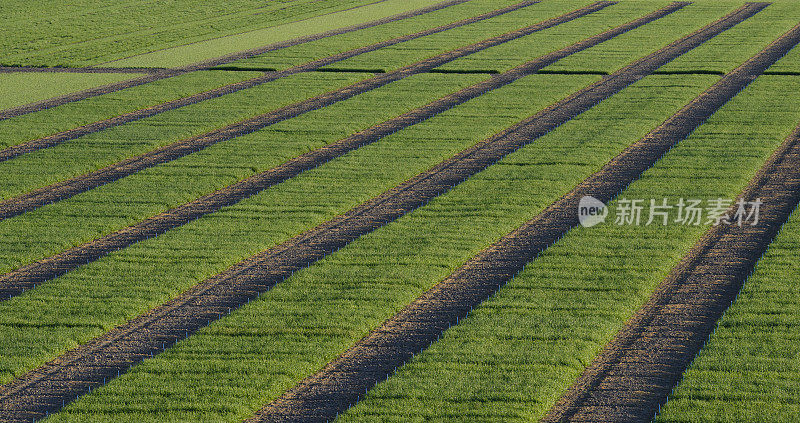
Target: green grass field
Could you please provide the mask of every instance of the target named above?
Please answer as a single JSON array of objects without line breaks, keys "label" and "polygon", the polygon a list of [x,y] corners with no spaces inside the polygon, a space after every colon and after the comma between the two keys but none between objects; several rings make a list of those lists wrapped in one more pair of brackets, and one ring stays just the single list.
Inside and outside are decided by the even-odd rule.
[{"label": "green grass field", "polygon": [[[540,213],[692,101],[706,102],[703,92],[800,23],[800,5],[780,0],[555,128],[402,216],[372,226],[369,232],[305,267],[173,345],[109,377],[94,379],[54,380],[44,372],[24,397],[19,387],[28,372],[62,366],[64,355],[137,319],[247,259],[321,225],[431,169],[455,155],[541,112],[544,120],[558,113],[549,106],[742,7],[744,0],[699,0],[659,19],[563,59],[546,68],[408,126],[225,207],[66,271],[21,293],[0,296],[0,421],[95,422],[242,422],[318,372],[479,253]],[[613,217],[595,227],[573,227],[431,344],[331,417],[340,422],[474,422],[541,421],[710,228],[711,223],[647,225],[647,207],[639,225],[619,225]],[[0,294],[17,282],[8,274],[192,201],[437,100],[539,57],[669,6],[668,0],[623,0],[583,17],[456,59],[432,71],[414,75],[225,141],[0,221]],[[84,0],[67,4],[38,0],[28,3],[0,1],[0,66],[48,66],[177,67],[436,5],[437,1],[293,0],[167,3],[163,2]],[[325,93],[343,90],[356,82],[591,5],[587,0],[544,0],[509,13],[365,53],[315,71],[301,73],[99,131],[0,162],[0,205],[21,195]],[[794,421],[800,418],[797,275],[800,217],[794,212],[768,248],[705,344],[669,395],[659,399],[654,422]],[[619,211],[625,199],[734,199],[800,123],[800,47],[795,47],[617,194],[607,208]],[[469,18],[514,4],[516,0],[471,0],[427,13],[276,50],[261,55],[0,120],[0,150],[9,147],[361,47]],[[132,78],[139,74],[8,72],[0,74],[0,111]],[[144,331],[90,353],[95,365],[115,369],[114,349],[149,334]]]}]

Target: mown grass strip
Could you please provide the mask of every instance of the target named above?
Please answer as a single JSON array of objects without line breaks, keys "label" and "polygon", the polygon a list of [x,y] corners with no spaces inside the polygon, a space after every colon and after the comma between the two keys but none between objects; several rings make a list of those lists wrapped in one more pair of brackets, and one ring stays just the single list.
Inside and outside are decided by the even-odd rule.
[{"label": "mown grass strip", "polygon": [[[426,30],[380,42],[333,55],[284,70],[270,73],[257,77],[178,99],[147,108],[134,111],[67,131],[19,144],[0,151],[0,162],[16,157],[20,155],[59,144],[63,142],[130,122],[154,116],[161,113],[222,96],[257,86],[298,73],[316,70],[324,66],[382,48],[470,24],[502,15],[539,2],[527,0],[522,2],[476,16]],[[369,73],[369,70],[359,73]]]},{"label": "mown grass strip", "polygon": [[40,67],[20,66],[16,67],[0,66],[0,73],[152,73],[164,70],[164,69],[155,68],[111,67],[105,67],[101,68],[95,67]]},{"label": "mown grass strip", "polygon": [[10,298],[77,267],[95,260],[111,252],[159,234],[248,197],[335,158],[410,126],[421,122],[488,92],[509,84],[565,57],[596,45],[616,36],[665,16],[685,6],[685,3],[676,3],[644,16],[529,62],[509,71],[473,85],[348,137],[290,160],[278,166],[243,180],[235,184],[106,236],[20,268],[0,276],[0,300]]},{"label": "mown grass strip", "polygon": [[[260,411],[253,421],[276,421],[291,420],[314,421],[332,418],[358,400],[364,392],[391,374],[415,354],[437,340],[443,331],[452,326],[499,289],[529,262],[578,224],[577,212],[580,199],[588,195],[607,202],[624,189],[727,102],[752,82],[752,75],[758,75],[774,63],[800,41],[800,25],[721,80],[657,128],[628,148],[601,169],[534,218],[482,252],[370,334],[341,356]],[[637,422],[652,416],[652,403],[643,402],[638,390],[631,389],[619,395],[628,407],[619,407],[618,403],[603,409],[621,413],[595,416],[589,421],[614,421],[631,418]],[[637,385],[638,372],[647,373],[638,365],[628,377],[618,379]],[[567,412],[548,416],[548,421],[567,421],[576,416]],[[666,326],[664,333],[676,334],[673,340],[680,344],[685,333]],[[664,362],[670,362],[672,349],[653,349],[664,353]],[[641,377],[647,381],[660,378],[654,374],[646,374]],[[635,357],[649,357],[648,352],[634,351]],[[606,405],[609,398],[598,398],[599,404]],[[654,368],[653,372],[660,375],[664,368]],[[767,167],[762,174],[769,175],[773,168]],[[648,388],[645,393],[654,395]]]},{"label": "mown grass strip", "polygon": [[[415,209],[512,152],[590,108],[600,101],[640,79],[649,72],[759,11],[764,5],[747,5],[724,18],[640,60],[609,77],[580,91],[514,126],[456,155],[425,172],[345,213],[268,250],[258,254],[199,284],[172,300],[86,344],[63,355],[50,365],[30,372],[5,387],[2,401],[21,414],[43,413],[48,409],[57,409],[73,396],[86,392],[87,388],[106,380],[135,363],[218,319],[294,273],[363,235]],[[52,378],[72,381],[66,390],[51,390],[47,385]],[[96,356],[108,357],[105,351],[109,348],[115,348],[113,361],[101,359],[102,365],[96,366]]]},{"label": "mown grass strip", "polygon": [[448,0],[431,6],[373,21],[361,24],[272,44],[256,49],[228,55],[215,59],[177,68],[167,70],[143,77],[108,85],[98,88],[90,89],[54,98],[28,105],[4,110],[0,110],[0,121],[10,118],[105,94],[167,78],[173,77],[185,73],[205,69],[276,50],[358,30],[372,27],[399,20],[421,15],[465,2],[466,0]]},{"label": "mown grass strip", "polygon": [[374,76],[338,90],[325,93],[231,125],[167,145],[138,156],[132,157],[89,173],[30,191],[24,194],[0,202],[0,219],[6,219],[54,202],[70,197],[159,164],[168,162],[200,150],[217,143],[250,133],[282,121],[293,118],[313,110],[322,108],[415,74],[423,73],[442,64],[504,42],[564,23],[609,6],[614,3],[601,1],[557,17],[475,43],[446,52],[391,72]]}]

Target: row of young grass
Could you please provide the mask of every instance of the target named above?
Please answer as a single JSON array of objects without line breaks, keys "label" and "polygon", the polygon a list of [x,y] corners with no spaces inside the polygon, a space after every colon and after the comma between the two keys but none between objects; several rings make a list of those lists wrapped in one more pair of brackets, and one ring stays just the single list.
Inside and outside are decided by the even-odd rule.
[{"label": "row of young grass", "polygon": [[601,45],[594,49],[578,53],[543,69],[542,72],[563,72],[610,73],[625,66],[630,61],[629,55],[633,54],[637,57],[644,56],[654,49],[662,47],[711,23],[738,8],[743,4],[721,3],[693,3],[670,15],[622,35]]},{"label": "row of young grass", "polygon": [[25,154],[4,162],[0,163],[0,199],[6,199],[60,181],[99,169],[127,158],[142,154],[165,145],[223,127],[307,98],[344,87],[369,76],[365,74],[310,74],[299,74],[269,82],[252,88],[166,112],[61,143],[52,147]]},{"label": "row of young grass", "polygon": [[[663,67],[660,71],[667,72],[704,72],[723,73],[731,71],[743,62],[760,51],[774,40],[800,22],[800,5],[796,4],[779,2],[770,5],[759,13]],[[729,5],[737,8],[742,2],[734,1],[716,2],[712,4]]]},{"label": "row of young grass", "polygon": [[486,76],[456,76],[426,74],[413,76],[335,104],[215,145],[198,152],[140,172],[75,196],[0,222],[0,272],[5,272],[122,228],[278,165],[292,158],[373,126],[477,82]]},{"label": "row of young grass", "polygon": [[22,72],[20,73],[0,73],[0,110],[11,108],[82,90],[96,87],[137,77],[136,75],[107,73],[90,74],[50,73],[32,73]]},{"label": "row of young grass", "polygon": [[[55,421],[125,420],[160,421],[235,421],[245,417],[321,367],[486,246],[531,217],[667,117],[717,79],[711,75],[682,78],[657,76],[642,80],[560,128],[511,155],[419,209],[363,237],[281,283],[254,301],[150,360],[145,361],[120,378],[82,398],[51,418]],[[544,81],[557,75],[536,75],[526,79]]]},{"label": "row of young grass", "polygon": [[[655,287],[709,226],[685,226],[674,222],[645,226],[647,209],[641,226],[615,224],[612,219],[620,201],[610,203],[610,221],[591,228],[575,228],[531,263],[496,294],[443,334],[442,338],[369,392],[358,404],[339,417],[339,422],[402,421],[530,421],[539,420],[639,306],[645,302]],[[800,89],[800,80],[783,77],[763,77],[739,95],[619,195],[618,199],[669,199],[673,206],[679,198],[733,199],[800,119],[800,95],[785,95],[787,88]],[[731,401],[749,395],[737,391],[748,387],[720,377],[711,383],[682,391],[684,395],[709,395],[707,389],[727,397],[726,417],[740,416],[734,409],[743,405]],[[704,421],[706,402],[682,402],[685,421]],[[753,349],[775,350],[781,347],[760,343],[774,338],[757,335],[745,342]],[[769,384],[759,372],[765,368],[752,362],[750,379],[755,386]],[[784,377],[770,376],[774,380],[793,384],[795,372]],[[87,400],[81,410],[101,409],[100,403]],[[716,365],[725,368],[730,355],[717,355]],[[774,361],[774,369],[793,357],[791,352]],[[737,341],[758,332],[751,327],[736,337]],[[790,326],[783,343],[797,339]],[[741,348],[727,342],[731,353]],[[782,402],[765,410],[781,410]],[[773,400],[788,399],[790,395],[775,396]]]},{"label": "row of young grass", "polygon": [[[638,18],[658,9],[670,5],[670,0],[650,2],[622,2],[605,8],[579,19],[556,26],[485,50],[438,67],[437,71],[463,72],[476,71],[492,71],[501,72],[514,67],[531,58],[549,53],[553,49],[562,48],[589,37]],[[639,29],[647,32],[649,24]]]},{"label": "row of young grass", "polygon": [[787,55],[782,58],[774,65],[770,68],[769,72],[778,73],[784,73],[791,74],[800,75],[800,49],[794,47]]},{"label": "row of young grass", "polygon": [[[122,2],[99,0],[72,2],[68,5],[52,0],[39,0],[25,3],[25,7],[4,7],[1,21],[5,36],[0,41],[0,54],[3,65],[66,66],[90,65],[156,50],[277,25],[370,3],[370,0],[328,0],[321,2],[311,0],[283,1],[265,3],[254,0],[234,0],[223,3],[211,3],[200,1],[185,1],[178,4],[156,3],[139,0]],[[363,16],[350,12],[349,21],[343,22],[342,27],[376,18],[374,11]],[[394,2],[389,2],[388,9],[376,16],[381,17],[396,13],[394,9],[408,10]],[[295,30],[306,29],[301,35],[315,33],[314,28],[304,26]],[[259,46],[273,41],[262,37]]]},{"label": "row of young grass", "polygon": [[[242,260],[336,216],[429,168],[458,152],[532,114],[595,80],[594,76],[537,76],[526,78],[477,98],[428,120],[336,159],[231,206],[158,236],[113,253],[6,301],[0,302],[0,384],[70,349],[174,297],[188,288]],[[210,163],[201,161],[198,166],[203,169]],[[531,91],[538,94],[532,98],[527,96]],[[135,202],[136,198],[124,198],[128,202]],[[250,139],[257,145],[259,138]]]},{"label": "row of young grass", "polygon": [[747,280],[736,300],[722,317],[715,332],[685,373],[683,379],[655,420],[659,423],[676,422],[787,422],[800,420],[800,327],[800,288],[797,283],[800,272],[800,262],[797,258],[800,250],[800,215],[795,211],[757,265],[752,276]]},{"label": "row of young grass", "polygon": [[[233,62],[229,65],[241,68],[257,68],[284,69],[319,58],[356,48],[365,44],[389,39],[435,27],[518,3],[518,0],[471,0],[471,1],[419,16],[328,38],[267,53],[251,58]],[[426,54],[419,55],[421,59],[494,36],[498,35],[560,15],[592,3],[586,0],[569,0],[556,2],[544,2],[531,5],[507,14],[426,37],[429,50]],[[406,57],[391,62],[399,66],[417,61]],[[386,65],[377,66],[367,61],[363,68],[370,69],[389,69]],[[416,45],[422,39],[402,43]],[[343,67],[336,63],[332,68]],[[398,50],[392,48],[393,54]]]}]

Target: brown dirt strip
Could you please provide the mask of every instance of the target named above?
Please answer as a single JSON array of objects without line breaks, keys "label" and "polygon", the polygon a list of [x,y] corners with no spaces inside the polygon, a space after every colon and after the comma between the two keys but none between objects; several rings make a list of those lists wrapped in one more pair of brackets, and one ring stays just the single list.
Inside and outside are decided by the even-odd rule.
[{"label": "brown dirt strip", "polygon": [[[531,142],[677,57],[763,9],[764,4],[748,4],[727,16],[603,79],[514,126],[460,153],[406,182],[319,226],[239,263],[190,289],[176,298],[47,363],[0,388],[0,409],[9,421],[34,418],[59,409],[67,402],[127,370],[131,366],[171,345],[249,301],[300,270],[362,236],[417,208],[494,163],[504,156]],[[318,403],[320,412],[329,415],[349,403],[346,398],[354,398],[389,372],[389,368],[372,372],[374,361],[365,361],[360,373],[332,397],[331,403]],[[480,300],[486,297],[480,288],[470,289],[458,284],[456,291],[443,291],[443,296],[457,301],[428,302],[432,312],[424,312],[440,334],[453,315],[435,310],[457,308],[469,303],[461,297],[477,294]],[[496,265],[495,273],[478,273],[466,281],[477,281],[480,275],[510,276],[519,259],[491,247],[485,254],[494,254],[490,261]],[[399,362],[403,362],[416,347],[414,339],[427,346],[433,338],[422,340],[430,332],[424,331],[424,337],[410,338],[395,337],[397,350],[390,346],[379,351]],[[530,240],[514,236],[505,238],[518,254],[530,256]],[[611,168],[635,176],[628,168],[641,166],[637,161],[623,161],[623,165],[615,165]],[[555,220],[578,221],[574,216],[567,216],[563,210],[554,210]],[[539,236],[541,227],[532,231]]]},{"label": "brown dirt strip", "polygon": [[[652,420],[683,373],[711,335],[723,313],[733,301],[760,258],[800,201],[800,125],[768,159],[737,199],[748,201],[763,200],[758,225],[719,225],[708,230],[657,287],[654,293],[599,354],[543,420],[547,422],[643,422]],[[800,41],[800,24],[770,47],[761,60],[765,64],[779,57]],[[728,212],[731,217],[736,210],[735,203]]]},{"label": "brown dirt strip", "polygon": [[456,59],[517,38],[573,20],[614,4],[613,2],[599,2],[551,19],[444,53],[388,73],[378,75],[343,88],[304,100],[249,119],[156,149],[142,155],[130,158],[90,173],[52,184],[0,202],[0,220],[15,216],[37,208],[75,195],[130,175],[147,168],[171,161],[198,151],[214,144],[257,131],[273,124],[334,104],[416,74],[422,73]]},{"label": "brown dirt strip", "polygon": [[186,73],[201,70],[285,48],[384,24],[421,15],[463,3],[470,0],[448,0],[427,7],[360,24],[271,44],[259,48],[236,53],[181,67],[169,69],[146,76],[103,86],[61,96],[34,103],[0,111],[0,120],[3,120],[77,101],[137,86]]},{"label": "brown dirt strip", "polygon": [[[258,77],[224,86],[211,90],[131,112],[62,132],[26,142],[0,150],[0,163],[23,154],[54,146],[66,141],[131,122],[154,116],[158,114],[261,85],[282,78],[304,72],[314,71],[328,65],[389,46],[419,38],[509,13],[534,4],[540,1],[527,0],[510,6],[452,23],[347,51],[303,64],[281,71],[270,72]],[[0,214],[0,219],[7,217]]]},{"label": "brown dirt strip", "polygon": [[299,174],[407,127],[423,121],[480,95],[513,82],[574,53],[584,50],[685,7],[689,3],[673,3],[673,4],[632,21],[538,58],[498,75],[353,135],[290,160],[281,165],[248,178],[195,200],[145,220],[137,224],[39,261],[0,276],[0,301],[20,294],[60,275],[97,259],[111,252],[160,234],[226,206],[230,205]]}]

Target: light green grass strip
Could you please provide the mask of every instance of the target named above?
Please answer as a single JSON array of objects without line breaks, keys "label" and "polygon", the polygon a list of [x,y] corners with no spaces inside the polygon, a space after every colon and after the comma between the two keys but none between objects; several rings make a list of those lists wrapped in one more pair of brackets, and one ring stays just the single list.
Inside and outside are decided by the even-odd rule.
[{"label": "light green grass strip", "polygon": [[[133,368],[129,373],[67,407],[53,421],[128,420],[154,421],[201,420],[232,421],[247,415],[329,361],[473,255],[539,211],[709,85],[715,77],[682,78],[683,84],[665,77],[648,78],[627,89],[559,129],[511,155],[419,209],[367,235],[281,283],[257,300],[206,328],[162,354]],[[517,100],[535,101],[535,87],[571,78],[592,78],[588,76],[536,75],[525,80],[541,82]],[[396,149],[410,142],[398,137]],[[456,126],[437,125],[441,133]],[[608,122],[609,114],[619,117],[620,121]],[[503,98],[512,101],[508,91]]]},{"label": "light green grass strip", "polygon": [[378,4],[368,5],[352,10],[341,11],[331,15],[316,17],[299,22],[286,24],[210,40],[154,52],[108,63],[109,66],[130,66],[173,67],[185,65],[225,55],[303,36],[350,26],[417,9],[437,3],[431,0],[389,0]]},{"label": "light green grass strip", "polygon": [[[538,421],[638,307],[648,298],[654,288],[702,234],[706,227],[681,225],[619,226],[609,222],[590,228],[576,228],[534,260],[495,295],[480,306],[385,382],[379,384],[358,404],[340,417],[340,422],[445,421]],[[618,197],[632,199],[667,198],[734,198],[800,119],[800,95],[780,96],[786,88],[800,89],[800,80],[759,79],[677,146]],[[689,81],[690,76],[674,76],[673,81]],[[609,206],[616,211],[617,201]]]},{"label": "light green grass strip", "polygon": [[800,74],[800,48],[795,47],[785,56],[768,69],[768,72],[791,72],[795,73]]},{"label": "light green grass strip", "polygon": [[0,148],[6,147],[60,132],[136,110],[184,97],[261,75],[255,72],[236,72],[210,71],[208,72],[196,72],[173,77],[95,97],[0,121]]},{"label": "light green grass strip", "polygon": [[[231,206],[158,236],[113,253],[0,304],[0,383],[7,382],[12,376],[38,366],[55,356],[165,302],[192,286],[242,260],[336,216],[429,168],[458,152],[528,116],[594,81],[596,77],[533,76],[526,78],[477,98],[424,122],[345,155]],[[259,138],[251,138],[255,148]],[[299,132],[295,135],[301,138],[306,134]]]},{"label": "light green grass strip", "polygon": [[38,150],[0,163],[0,198],[9,198],[37,188],[99,169],[127,158],[142,154],[157,148],[250,118],[302,100],[352,84],[369,76],[365,74],[325,74],[305,73],[279,79],[252,88],[166,112],[144,119],[132,122],[68,141],[49,148]]},{"label": "light green grass strip", "polygon": [[0,73],[0,110],[24,105],[70,93],[138,77],[134,74],[91,73],[52,73],[20,72],[18,73]]},{"label": "light green grass strip", "polygon": [[0,274],[117,230],[231,184],[279,165],[288,160],[414,109],[481,80],[486,76],[456,76],[427,74],[413,76],[335,104],[245,135],[215,145],[196,153],[137,173],[95,189],[0,222]]},{"label": "light green grass strip", "polygon": [[682,380],[655,421],[659,423],[690,422],[782,422],[800,421],[800,312],[800,286],[797,282],[800,275],[800,261],[797,256],[800,249],[800,215],[795,211],[760,261],[734,302],[721,319],[715,332],[685,373]]}]

